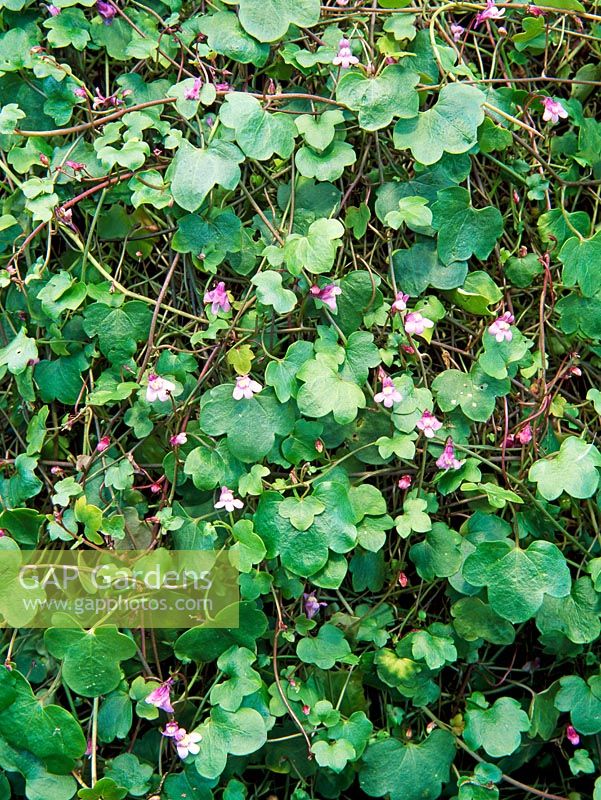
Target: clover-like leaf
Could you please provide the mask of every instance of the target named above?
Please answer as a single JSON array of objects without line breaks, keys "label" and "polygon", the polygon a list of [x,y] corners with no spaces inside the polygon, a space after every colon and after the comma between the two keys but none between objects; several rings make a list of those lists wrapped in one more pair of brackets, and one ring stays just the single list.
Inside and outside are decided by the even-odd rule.
[{"label": "clover-like leaf", "polygon": [[486,586],[488,590],[488,600],[493,610],[502,617],[514,623],[524,622],[534,616],[542,604],[546,593],[559,599],[570,594],[571,582],[570,572],[564,556],[555,544],[544,541],[534,541],[525,551],[506,540],[481,542],[472,554],[467,557],[462,570],[464,578],[474,586]]},{"label": "clover-like leaf", "polygon": [[122,677],[120,662],[134,656],[136,649],[133,639],[118,632],[117,627],[108,625],[87,631],[67,628],[63,629],[55,628],[48,629],[45,634],[45,642],[50,653],[63,661],[63,678],[72,691],[84,697],[97,697],[116,688]]},{"label": "clover-like leaf", "polygon": [[555,698],[555,706],[559,711],[569,712],[572,723],[576,730],[585,735],[593,735],[601,731],[601,675],[593,675],[585,682],[581,676],[572,675],[560,678],[560,688]]},{"label": "clover-like leaf", "polygon": [[209,719],[195,730],[203,737],[200,753],[195,759],[195,767],[199,774],[206,778],[217,778],[225,768],[228,755],[242,756],[247,755],[261,748],[267,739],[267,733],[264,720],[260,713],[253,708],[240,708],[233,713],[219,707],[214,707],[211,711]]},{"label": "clover-like leaf", "polygon": [[369,745],[363,757],[363,763],[359,776],[360,786],[366,794],[372,797],[388,796],[392,800],[421,800],[439,797],[443,784],[449,780],[450,767],[455,757],[455,747],[452,735],[446,731],[436,729],[424,741],[418,744],[402,742],[392,737]]},{"label": "clover-like leaf", "polygon": [[477,130],[484,118],[482,104],[485,98],[482,92],[475,87],[459,83],[444,86],[435,105],[431,108],[415,117],[398,120],[393,132],[394,146],[398,149],[410,148],[415,159],[425,165],[433,164],[440,160],[445,152],[456,154],[467,152],[477,143]]},{"label": "clover-like leaf", "polygon": [[293,309],[297,302],[296,295],[290,290],[282,287],[283,279],[281,274],[271,270],[267,270],[256,274],[251,280],[252,284],[257,287],[257,299],[264,305],[273,307],[274,311],[279,314],[284,314],[288,313]]},{"label": "clover-like leaf", "polygon": [[347,661],[351,654],[351,650],[342,630],[332,625],[326,624],[319,629],[317,637],[305,637],[298,642],[296,650],[298,658],[305,663],[314,664],[321,669],[331,669],[337,661]]},{"label": "clover-like leaf", "polygon": [[601,280],[601,231],[598,231],[591,239],[572,237],[565,242],[559,254],[559,258],[563,265],[562,277],[564,285],[570,287],[578,285],[585,297],[592,297],[598,293]]},{"label": "clover-like leaf", "polygon": [[224,125],[234,130],[237,143],[247,157],[258,160],[267,160],[276,153],[283,158],[288,158],[293,150],[296,130],[293,119],[288,115],[280,113],[273,114],[263,109],[259,100],[247,94],[234,92],[226,95],[225,102],[219,113],[220,119]]},{"label": "clover-like leaf", "polygon": [[299,531],[306,531],[313,523],[316,516],[325,510],[325,505],[313,495],[308,497],[299,499],[291,497],[284,500],[278,505],[278,513],[283,517],[290,520],[291,524]]},{"label": "clover-like leaf", "polygon": [[246,648],[234,645],[219,657],[217,664],[218,668],[228,679],[212,686],[210,696],[211,704],[216,705],[227,711],[237,711],[245,697],[257,691],[262,685],[261,677],[251,666],[256,660],[256,655]]},{"label": "clover-like leaf", "polygon": [[432,388],[435,393],[438,404],[442,411],[447,412],[459,406],[466,417],[475,421],[486,421],[493,413],[497,397],[505,395],[510,388],[508,379],[498,380],[487,375],[476,366],[467,374],[454,369],[446,370],[438,375],[432,383]]},{"label": "clover-like leaf", "polygon": [[521,733],[530,730],[530,720],[527,713],[523,710],[515,699],[507,697],[503,697],[496,700],[490,708],[482,708],[475,704],[470,705],[465,715],[465,722],[464,739],[469,746],[474,749],[483,748],[488,755],[496,758],[512,754],[519,747],[521,740]]},{"label": "clover-like leaf", "polygon": [[290,25],[296,25],[300,27],[311,27],[319,21],[320,9],[319,0],[297,0],[293,4],[285,0],[238,0],[239,8],[239,19],[244,29],[256,39],[262,42],[273,42],[285,35]]},{"label": "clover-like leaf", "polygon": [[297,394],[297,402],[300,410],[305,416],[319,418],[332,413],[335,420],[341,424],[352,422],[357,415],[359,409],[365,407],[366,401],[364,393],[350,377],[343,376],[340,371],[333,368],[326,356],[318,354],[314,359],[305,363],[300,369],[297,374],[298,379],[304,383]]},{"label": "clover-like leaf", "polygon": [[503,230],[503,219],[499,210],[491,206],[479,210],[472,208],[469,191],[461,187],[452,187],[438,191],[438,200],[432,206],[432,225],[438,232],[438,254],[443,264],[450,264],[456,261],[466,261],[474,255],[481,260],[487,259]]},{"label": "clover-like leaf", "polygon": [[167,174],[171,179],[171,189],[175,200],[182,209],[195,212],[202,204],[211,190],[217,185],[230,190],[237,186],[241,175],[239,165],[243,160],[243,155],[234,144],[220,140],[203,149],[196,148],[183,139]]},{"label": "clover-like leaf", "polygon": [[598,469],[601,465],[601,454],[595,446],[577,437],[569,436],[563,441],[559,451],[544,459],[540,459],[531,466],[528,477],[530,481],[536,482],[540,493],[546,500],[555,500],[564,492],[575,498],[584,499],[593,496],[599,484],[599,473]]},{"label": "clover-like leaf", "polygon": [[418,74],[405,66],[397,64],[386,67],[377,77],[367,77],[358,72],[349,72],[342,77],[338,83],[336,94],[337,100],[357,112],[360,126],[366,130],[373,131],[386,127],[396,116],[406,120],[417,116],[419,105],[419,97],[415,88],[419,80]]}]

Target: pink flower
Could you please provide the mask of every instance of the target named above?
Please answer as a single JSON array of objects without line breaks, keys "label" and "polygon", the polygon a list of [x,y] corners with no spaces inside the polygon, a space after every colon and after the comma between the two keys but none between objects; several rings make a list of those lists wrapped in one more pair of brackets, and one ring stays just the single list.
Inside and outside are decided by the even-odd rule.
[{"label": "pink flower", "polygon": [[336,297],[342,294],[342,289],[334,284],[328,284],[321,288],[316,285],[311,286],[310,293],[313,297],[324,303],[335,313],[337,312],[337,304]]},{"label": "pink flower", "polygon": [[504,341],[510,342],[513,337],[510,327],[514,322],[514,316],[509,312],[505,312],[490,325],[488,329],[489,334],[495,337],[496,341],[501,344]]},{"label": "pink flower", "polygon": [[525,445],[532,441],[533,436],[532,433],[532,428],[529,422],[520,432],[516,434],[516,438],[518,439],[521,444]]},{"label": "pink flower", "polygon": [[187,441],[187,434],[183,431],[170,437],[170,445],[173,447],[179,446],[185,444]]},{"label": "pink flower", "polygon": [[550,97],[545,97],[542,102],[544,107],[543,118],[544,121],[551,121],[554,125],[558,122],[560,118],[564,119],[568,117],[568,113],[559,101],[557,101]]},{"label": "pink flower", "polygon": [[449,437],[445,445],[443,452],[436,462],[436,465],[441,469],[447,470],[451,469],[456,470],[460,468],[465,463],[464,460],[458,460],[455,455],[455,450],[453,441],[451,437]]},{"label": "pink flower", "polygon": [[579,745],[580,741],[580,737],[575,728],[571,725],[567,725],[566,730],[566,736],[571,744],[575,747]]},{"label": "pink flower", "polygon": [[405,490],[411,487],[412,481],[412,476],[407,474],[402,476],[398,481],[398,486],[400,490]]},{"label": "pink flower", "polygon": [[308,704],[304,704],[302,707],[302,711],[304,715],[308,716],[310,714],[311,710],[310,706]]},{"label": "pink flower", "polygon": [[180,728],[179,724],[175,721],[171,721],[166,724],[164,731],[162,731],[162,735],[169,738],[176,737],[181,730],[185,734],[185,729]]},{"label": "pink flower", "polygon": [[226,82],[220,82],[222,83],[217,83],[215,84],[215,88],[217,92],[226,92],[230,91],[230,84]]},{"label": "pink flower", "polygon": [[452,23],[450,27],[454,42],[458,42],[461,38],[465,32],[465,28],[458,24]]},{"label": "pink flower", "polygon": [[315,595],[312,591],[311,593],[303,593],[304,605],[305,612],[308,619],[312,619],[319,611],[320,607],[327,607],[327,603],[323,601],[317,601]]},{"label": "pink flower", "polygon": [[200,752],[200,748],[198,742],[202,741],[202,736],[198,732],[194,732],[187,733],[184,728],[180,728],[178,733],[174,738],[174,740],[178,754],[181,759],[185,759],[189,754],[196,755]]},{"label": "pink flower", "polygon": [[339,47],[337,55],[332,59],[332,65],[339,66],[344,69],[348,68],[359,63],[359,59],[352,54],[349,40],[342,38],[339,43]]},{"label": "pink flower", "polygon": [[159,376],[154,373],[150,373],[148,381],[148,385],[146,395],[146,400],[149,402],[154,402],[157,400],[163,402],[167,401],[175,388],[175,384],[168,380]]},{"label": "pink flower", "polygon": [[409,312],[404,318],[404,327],[407,334],[414,335],[422,335],[425,329],[433,328],[434,324],[430,319],[423,317],[421,313],[417,312]]},{"label": "pink flower", "polygon": [[478,13],[475,18],[474,27],[478,27],[484,20],[493,19],[501,19],[505,14],[505,9],[498,9],[494,0],[486,0],[486,8]]},{"label": "pink flower", "polygon": [[81,86],[77,86],[73,91],[74,95],[77,97],[81,98],[85,98],[87,97],[87,93],[85,87]]},{"label": "pink flower", "polygon": [[71,160],[66,160],[65,165],[71,168],[73,171],[78,172],[84,170],[86,165],[84,163]]},{"label": "pink flower", "polygon": [[96,451],[100,453],[104,452],[106,450],[110,447],[110,436],[103,436],[99,441],[96,446]]},{"label": "pink flower", "polygon": [[536,17],[545,15],[544,14],[544,10],[539,7],[535,5],[528,5],[526,9],[527,13],[531,14],[531,15]]},{"label": "pink flower", "polygon": [[231,308],[224,281],[220,281],[212,291],[207,291],[204,296],[204,303],[211,303],[211,312],[216,315],[220,309],[227,313]]},{"label": "pink flower", "polygon": [[252,399],[253,395],[261,392],[263,387],[258,382],[254,380],[248,375],[236,376],[236,383],[232,395],[235,400],[248,399]]},{"label": "pink flower", "polygon": [[399,585],[403,588],[406,588],[409,582],[407,577],[405,573],[404,572],[400,572],[398,576],[398,581]]},{"label": "pink flower", "polygon": [[154,706],[168,713],[173,713],[174,710],[171,704],[170,695],[173,679],[170,678],[155,689],[145,698],[145,702]]},{"label": "pink flower", "polygon": [[50,16],[54,17],[58,16],[61,12],[61,11],[62,10],[53,4],[48,4],[50,5],[46,5],[46,7]]},{"label": "pink flower", "polygon": [[233,491],[223,485],[221,488],[219,500],[214,505],[215,510],[223,508],[228,512],[232,512],[236,509],[242,509],[244,504],[240,499],[234,497]]},{"label": "pink flower", "polygon": [[416,427],[423,432],[426,438],[433,438],[438,430],[442,428],[443,424],[436,416],[426,409],[422,414],[421,418],[416,422]]},{"label": "pink flower", "polygon": [[202,81],[200,77],[196,77],[192,87],[184,91],[184,99],[194,101],[199,101],[199,95],[202,84]]},{"label": "pink flower", "polygon": [[341,7],[345,7],[348,5],[349,1],[350,0],[336,0],[336,5],[340,6]]},{"label": "pink flower", "polygon": [[396,312],[401,312],[407,310],[407,302],[409,299],[409,295],[402,292],[398,292],[395,296],[395,300],[392,304],[392,310]]},{"label": "pink flower", "polygon": [[99,14],[103,19],[105,24],[111,24],[113,19],[117,12],[117,9],[111,3],[104,0],[97,0],[96,7]]},{"label": "pink flower", "polygon": [[387,408],[391,408],[396,403],[401,402],[403,397],[399,390],[395,386],[392,378],[385,374],[382,379],[382,390],[374,395],[374,402],[383,404]]}]

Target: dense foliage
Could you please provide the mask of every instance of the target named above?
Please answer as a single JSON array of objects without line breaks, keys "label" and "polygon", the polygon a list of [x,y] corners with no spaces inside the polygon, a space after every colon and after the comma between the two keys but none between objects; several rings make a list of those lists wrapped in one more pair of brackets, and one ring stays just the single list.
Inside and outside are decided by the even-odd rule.
[{"label": "dense foliage", "polygon": [[204,0],[199,4],[170,0],[3,0],[0,42],[0,141],[4,191],[0,221],[1,549],[225,549],[240,574],[240,627],[231,629],[119,630],[107,620],[92,630],[28,629],[13,574],[0,575],[0,613],[5,622],[0,687],[0,797],[51,800],[310,798],[388,797],[392,799],[601,798],[601,748],[599,448],[601,348],[601,123],[597,121],[601,14],[578,0],[544,0],[541,4],[326,0]]}]

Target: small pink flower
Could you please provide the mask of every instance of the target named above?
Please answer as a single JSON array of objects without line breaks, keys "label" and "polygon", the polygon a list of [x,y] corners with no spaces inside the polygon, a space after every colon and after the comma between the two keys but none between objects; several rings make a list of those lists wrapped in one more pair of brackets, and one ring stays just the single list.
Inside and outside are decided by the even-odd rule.
[{"label": "small pink flower", "polygon": [[86,166],[84,163],[71,160],[66,160],[65,165],[72,169],[73,171],[78,172],[84,170]]},{"label": "small pink flower", "polygon": [[502,343],[504,341],[510,342],[513,337],[510,327],[514,322],[514,316],[509,312],[505,312],[490,325],[488,329],[489,334],[494,337],[498,343]]},{"label": "small pink flower", "polygon": [[394,404],[402,401],[403,397],[399,390],[395,386],[392,378],[385,374],[382,379],[382,390],[374,395],[374,401],[377,403],[382,404],[387,408],[391,408]]},{"label": "small pink flower", "polygon": [[544,12],[545,13],[543,9],[535,5],[528,5],[526,9],[527,13],[528,13],[535,17],[544,16]]},{"label": "small pink flower", "polygon": [[392,304],[392,310],[396,312],[404,312],[407,308],[407,302],[409,299],[409,295],[402,292],[398,292],[395,296],[395,300]]},{"label": "small pink flower", "polygon": [[60,466],[55,466],[51,467],[50,471],[52,475],[61,475],[65,472],[64,471]]},{"label": "small pink flower", "polygon": [[333,58],[332,63],[335,66],[339,66],[343,69],[347,69],[351,66],[359,63],[359,59],[352,54],[349,40],[342,38],[339,43],[339,47],[337,55]]},{"label": "small pink flower", "polygon": [[162,735],[169,738],[176,737],[182,730],[185,734],[185,729],[180,728],[179,724],[175,721],[171,721],[166,724],[165,728],[162,732]]},{"label": "small pink flower", "polygon": [[99,14],[103,19],[105,24],[110,25],[113,19],[117,12],[117,9],[110,3],[103,0],[97,0],[96,7]]},{"label": "small pink flower", "polygon": [[474,27],[478,27],[484,20],[494,19],[494,20],[502,18],[505,14],[505,9],[498,9],[494,0],[487,0],[485,9],[479,12],[476,16],[474,23]]},{"label": "small pink flower", "polygon": [[568,117],[568,113],[560,102],[550,97],[545,97],[542,102],[544,107],[543,118],[544,121],[551,121],[554,125],[558,122],[560,118],[564,119]]},{"label": "small pink flower", "polygon": [[150,373],[148,380],[148,385],[146,395],[146,400],[149,402],[154,402],[157,400],[163,402],[167,401],[175,388],[175,384],[168,380],[159,376],[154,373]]},{"label": "small pink flower", "polygon": [[452,23],[450,27],[451,32],[453,36],[453,41],[458,42],[462,37],[465,31],[464,27],[458,24]]},{"label": "small pink flower", "polygon": [[240,499],[234,497],[233,491],[223,485],[221,488],[219,500],[214,505],[215,510],[223,508],[228,512],[232,512],[236,509],[242,509],[244,504]]},{"label": "small pink flower", "polygon": [[261,392],[263,387],[258,382],[254,380],[248,375],[236,376],[236,384],[233,390],[232,395],[235,400],[248,399],[252,399],[253,395]]},{"label": "small pink flower", "polygon": [[436,462],[437,466],[441,469],[446,470],[452,469],[457,470],[465,463],[464,460],[458,460],[455,455],[455,450],[453,441],[451,437],[449,437],[445,445],[443,452]]},{"label": "small pink flower", "polygon": [[185,759],[189,755],[197,755],[200,751],[200,747],[198,743],[202,740],[202,736],[198,732],[194,732],[187,733],[184,729],[180,729],[179,733],[174,738],[178,755],[181,759]]},{"label": "small pink flower", "polygon": [[192,101],[198,101],[199,99],[200,90],[202,85],[202,81],[200,77],[196,77],[193,82],[193,86],[188,89],[184,90],[184,99]]},{"label": "small pink flower", "polygon": [[305,612],[308,619],[312,619],[319,611],[320,607],[327,607],[327,603],[323,601],[317,601],[315,595],[312,591],[311,593],[303,593],[304,605]]},{"label": "small pink flower", "polygon": [[530,443],[533,437],[532,430],[530,423],[528,423],[523,429],[516,434],[516,437],[519,442],[524,445]]},{"label": "small pink flower", "polygon": [[578,377],[582,376],[582,369],[576,366],[571,366],[568,371],[568,375],[571,376]]},{"label": "small pink flower", "polygon": [[110,447],[110,436],[103,436],[99,441],[96,446],[96,451],[100,453],[104,452],[106,450]]},{"label": "small pink flower", "polygon": [[302,706],[302,711],[305,716],[309,715],[311,711],[311,709],[309,705],[306,704]]},{"label": "small pink flower", "polygon": [[79,98],[85,98],[87,97],[87,93],[85,87],[81,86],[77,86],[73,91],[74,95]]},{"label": "small pink flower", "polygon": [[404,318],[404,327],[407,334],[414,335],[421,335],[427,329],[434,327],[434,323],[428,318],[423,316],[418,312],[409,312]]},{"label": "small pink flower", "polygon": [[342,289],[334,284],[328,284],[321,288],[316,285],[311,286],[310,293],[314,298],[319,300],[324,303],[335,313],[337,312],[337,304],[336,297],[342,294]]},{"label": "small pink flower", "polygon": [[412,476],[407,474],[402,476],[398,481],[398,486],[400,490],[405,490],[411,487],[412,481]]},{"label": "small pink flower", "polygon": [[580,741],[580,737],[575,728],[571,725],[567,725],[566,730],[566,736],[571,744],[575,747],[579,745]]},{"label": "small pink flower", "polygon": [[403,588],[407,587],[409,582],[407,576],[404,572],[400,572],[398,576],[398,581],[399,585]]},{"label": "small pink flower", "polygon": [[62,10],[53,4],[48,4],[50,5],[46,5],[46,7],[50,16],[54,17],[58,16],[61,12],[61,11]]},{"label": "small pink flower", "polygon": [[350,0],[336,0],[336,5],[340,6],[341,7],[345,7],[348,5],[349,1]]},{"label": "small pink flower", "polygon": [[173,713],[174,710],[171,704],[170,696],[173,679],[170,678],[155,689],[145,698],[145,702],[154,706],[168,713]]},{"label": "small pink flower", "polygon": [[152,483],[149,488],[152,493],[155,494],[159,493],[161,491],[161,487],[160,483]]},{"label": "small pink flower", "polygon": [[220,281],[212,291],[207,291],[204,296],[204,303],[206,304],[211,303],[211,312],[216,315],[221,310],[228,312],[231,308],[231,306],[225,286],[224,282]]},{"label": "small pink flower", "polygon": [[433,414],[429,410],[424,410],[421,417],[416,423],[416,427],[423,432],[426,438],[433,438],[436,432],[443,427],[443,423]]},{"label": "small pink flower", "polygon": [[222,83],[217,83],[215,84],[215,88],[217,92],[229,92],[230,90],[230,84],[226,82],[220,82]]},{"label": "small pink flower", "polygon": [[182,431],[170,437],[170,445],[173,447],[179,446],[185,444],[187,441],[187,437],[186,433]]}]

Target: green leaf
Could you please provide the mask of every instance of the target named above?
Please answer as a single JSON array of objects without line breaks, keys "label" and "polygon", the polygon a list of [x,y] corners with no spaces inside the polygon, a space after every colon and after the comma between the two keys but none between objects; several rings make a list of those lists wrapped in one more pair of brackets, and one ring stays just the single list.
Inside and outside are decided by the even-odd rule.
[{"label": "green leaf", "polygon": [[273,114],[264,110],[258,100],[248,94],[233,92],[227,94],[219,113],[220,120],[226,126],[234,130],[237,143],[247,157],[258,160],[267,160],[275,154],[287,159],[293,151],[296,132],[294,121],[290,116],[282,113]]},{"label": "green leaf", "polygon": [[392,738],[370,744],[367,748],[359,775],[360,786],[366,794],[372,797],[388,796],[392,800],[421,800],[440,797],[442,785],[449,780],[450,768],[455,756],[455,747],[452,735],[446,731],[434,730],[421,744],[405,743]]},{"label": "green leaf", "polygon": [[475,87],[458,83],[444,85],[435,106],[411,119],[402,119],[397,122],[393,133],[395,149],[410,149],[415,159],[423,164],[434,164],[442,158],[444,152],[459,154],[469,151],[477,142],[477,130],[484,118],[482,104],[485,98],[481,91]]},{"label": "green leaf", "polygon": [[0,134],[13,134],[20,119],[24,119],[26,117],[26,113],[15,103],[9,103],[4,105],[0,111]]},{"label": "green leaf", "polygon": [[399,210],[390,211],[386,216],[385,223],[397,231],[404,223],[412,230],[419,230],[430,226],[432,222],[432,212],[428,207],[428,199],[423,197],[410,195],[399,199]]},{"label": "green leaf", "polygon": [[394,522],[398,533],[402,538],[406,538],[410,535],[412,531],[422,533],[429,531],[432,527],[432,523],[430,517],[426,512],[428,505],[427,501],[423,499],[415,497],[408,497],[403,504],[403,514],[397,517]]},{"label": "green leaf", "polygon": [[578,285],[585,297],[592,297],[598,293],[601,279],[601,231],[598,231],[591,239],[580,239],[576,237],[569,238],[562,247],[558,257],[563,265],[562,279],[565,286],[572,287]]},{"label": "green leaf", "polygon": [[559,451],[545,459],[541,459],[534,463],[530,469],[528,476],[529,480],[537,483],[538,491],[547,500],[555,500],[564,492],[575,498],[582,499],[592,497],[596,491],[599,484],[599,473],[597,468],[601,466],[601,453],[593,444],[589,444],[582,439],[569,435],[562,443]]},{"label": "green leaf", "polygon": [[95,303],[87,307],[84,313],[84,329],[89,336],[98,335],[100,351],[114,364],[121,365],[131,357],[136,351],[136,343],[146,340],[149,332],[152,313],[148,306],[140,301],[130,301],[115,309],[102,303]]},{"label": "green leaf", "polygon": [[223,619],[231,619],[231,608],[227,607],[216,615],[213,621],[214,627],[195,627],[185,632],[176,640],[174,648],[177,657],[181,659],[190,659],[200,662],[209,662],[216,659],[233,645],[254,649],[256,640],[263,635],[267,627],[267,620],[264,614],[257,608],[253,602],[242,602],[238,604],[239,620],[239,626],[231,628],[223,625]]},{"label": "green leaf", "polygon": [[142,764],[136,755],[132,753],[122,753],[111,761],[108,764],[105,770],[106,776],[113,781],[119,786],[125,787],[132,796],[137,797],[144,795],[148,792],[150,779],[153,773],[152,767],[148,764]]},{"label": "green leaf", "polygon": [[283,262],[290,273],[298,277],[304,268],[313,274],[329,272],[333,265],[338,249],[341,245],[340,239],[344,234],[344,227],[337,219],[318,219],[310,225],[306,236],[294,233],[289,235],[286,240],[283,248],[268,246],[264,252],[270,264],[274,266],[280,266]]},{"label": "green leaf", "polygon": [[279,314],[285,314],[290,312],[295,306],[297,302],[296,295],[290,289],[284,289],[282,285],[283,279],[281,273],[269,270],[257,273],[251,280],[251,283],[257,287],[257,297],[260,303],[264,305],[273,307],[274,311]]},{"label": "green leaf", "polygon": [[319,629],[317,637],[305,637],[298,642],[296,650],[298,658],[305,663],[314,664],[321,669],[331,669],[337,661],[347,661],[351,653],[350,647],[344,636],[343,631],[332,625],[326,624]]},{"label": "green leaf", "polygon": [[328,742],[321,740],[314,743],[311,748],[317,763],[321,767],[327,767],[331,769],[336,773],[340,773],[346,766],[349,761],[355,758],[356,754],[355,750],[351,743],[344,738],[334,742]]},{"label": "green leaf", "polygon": [[90,40],[89,25],[83,12],[80,8],[65,9],[58,15],[45,20],[43,24],[49,31],[47,38],[48,42],[54,47],[59,48],[66,47],[72,45],[77,51],[83,51]]},{"label": "green leaf", "polygon": [[71,690],[84,697],[97,697],[115,689],[121,680],[122,674],[119,664],[122,660],[132,658],[136,652],[135,644],[132,639],[118,632],[116,626],[104,626],[89,631],[53,628],[46,631],[44,639],[50,653],[63,661],[63,678]]},{"label": "green leaf", "polygon": [[593,735],[601,731],[601,675],[592,675],[586,682],[579,676],[574,675],[561,677],[559,682],[561,687],[555,698],[555,706],[560,711],[569,712],[571,721],[576,730],[585,735]]},{"label": "green leaf", "polygon": [[314,150],[310,147],[304,146],[298,149],[295,156],[295,163],[298,170],[301,175],[308,178],[315,178],[319,181],[334,181],[341,177],[346,167],[356,163],[356,153],[351,145],[341,140],[334,140],[327,148],[320,152]]},{"label": "green leaf", "polygon": [[6,365],[10,373],[14,375],[18,375],[25,371],[30,361],[37,359],[38,353],[37,347],[35,339],[27,337],[25,328],[21,328],[16,337],[7,345],[0,349],[0,367]]},{"label": "green leaf", "polygon": [[421,294],[430,286],[444,290],[453,289],[463,285],[467,275],[467,264],[463,262],[454,262],[449,265],[444,265],[439,258],[436,245],[433,241],[419,242],[408,249],[394,251],[392,260],[396,279],[402,287],[404,291],[412,296],[417,296]]},{"label": "green leaf", "polygon": [[180,207],[188,211],[196,211],[202,204],[212,189],[217,185],[229,190],[235,189],[240,179],[241,173],[238,165],[244,160],[242,153],[234,144],[220,140],[203,149],[196,148],[184,139],[180,145],[168,171],[168,176],[171,180],[171,189],[175,200]]},{"label": "green leaf", "polygon": [[244,697],[253,694],[260,689],[262,682],[260,675],[251,666],[256,660],[255,654],[245,648],[234,645],[222,654],[217,661],[217,667],[226,676],[226,680],[214,685],[210,693],[210,701],[212,705],[217,705],[226,711],[236,711],[242,703]]},{"label": "green leaf", "polygon": [[309,114],[305,114],[295,117],[295,123],[298,133],[302,135],[306,143],[312,148],[317,151],[324,151],[333,141],[336,131],[336,126],[344,122],[344,116],[342,112],[338,110],[328,110],[315,117]]},{"label": "green leaf", "polygon": [[378,77],[366,77],[360,72],[347,72],[338,83],[336,94],[337,100],[358,113],[359,124],[362,129],[373,131],[383,128],[390,124],[394,117],[405,119],[416,118],[419,106],[419,97],[415,88],[419,80],[417,73],[409,70],[400,64],[385,67]]},{"label": "green leaf", "polygon": [[320,14],[319,0],[297,0],[293,5],[285,0],[239,0],[239,18],[243,28],[253,37],[261,42],[274,42],[285,35],[290,25],[295,25],[301,27],[311,27],[318,22]]},{"label": "green leaf", "polygon": [[469,642],[473,642],[479,639],[483,639],[494,644],[504,645],[513,643],[515,636],[515,632],[511,623],[497,614],[493,609],[479,598],[473,597],[459,599],[452,607],[450,612],[454,618],[453,624],[459,636]]},{"label": "green leaf", "polygon": [[278,506],[278,514],[286,519],[289,519],[294,528],[300,531],[305,531],[312,526],[316,516],[322,513],[325,509],[325,505],[319,500],[311,495],[307,497],[299,499],[290,497],[282,501]]},{"label": "green leaf", "polygon": [[570,570],[562,553],[555,545],[545,541],[534,541],[525,551],[506,540],[481,542],[474,553],[467,557],[462,570],[464,578],[474,586],[486,586],[488,590],[488,600],[493,610],[502,617],[514,623],[524,622],[534,616],[542,604],[545,594],[560,598],[569,595],[571,584]]},{"label": "green leaf", "polygon": [[254,752],[263,746],[267,738],[265,722],[260,713],[253,708],[241,708],[233,713],[217,707],[211,709],[210,718],[195,730],[202,735],[201,751],[195,758],[195,767],[200,775],[207,778],[214,778],[219,776],[225,768],[228,755],[243,756]]},{"label": "green leaf", "polygon": [[357,415],[359,408],[365,408],[366,400],[363,392],[352,379],[342,376],[339,371],[332,367],[327,356],[317,354],[316,358],[306,362],[297,373],[298,379],[304,383],[297,394],[297,402],[301,413],[308,417],[319,418],[331,413],[339,424],[345,424],[353,421]]},{"label": "green leaf", "polygon": [[438,577],[448,577],[458,570],[462,560],[461,551],[462,537],[442,522],[435,522],[432,526],[431,530],[427,532],[425,540],[412,546],[409,552],[409,556],[416,566],[417,572],[424,580],[431,581]]},{"label": "green leaf", "polygon": [[508,380],[498,380],[487,375],[476,366],[467,374],[454,369],[444,371],[435,378],[432,384],[432,388],[435,393],[438,404],[442,411],[448,412],[459,406],[466,417],[475,421],[487,421],[494,411],[497,397],[506,394],[510,389]]},{"label": "green leaf", "polygon": [[476,750],[482,747],[488,755],[497,758],[510,755],[517,750],[521,742],[521,732],[529,731],[530,725],[530,720],[527,713],[522,710],[519,703],[514,698],[503,697],[496,700],[493,706],[487,708],[469,707],[465,715],[465,728],[463,736],[469,747]]},{"label": "green leaf", "polygon": [[452,187],[438,192],[438,200],[432,207],[433,218],[432,225],[438,232],[438,254],[443,264],[450,264],[456,261],[466,261],[474,255],[481,260],[485,260],[491,253],[497,240],[503,232],[503,219],[498,209],[491,206],[477,210],[472,207],[469,192],[461,187]]},{"label": "green leaf", "polygon": [[38,292],[38,298],[41,302],[44,312],[54,320],[58,319],[64,311],[77,309],[86,297],[87,291],[85,284],[78,281],[65,271],[61,271],[50,279],[46,285]]},{"label": "green leaf", "polygon": [[259,43],[242,28],[236,14],[226,11],[219,11],[218,13],[196,17],[200,29],[207,37],[207,44],[210,49],[240,63],[246,64],[251,63],[258,67],[263,66],[267,60],[270,52],[268,45]]}]

